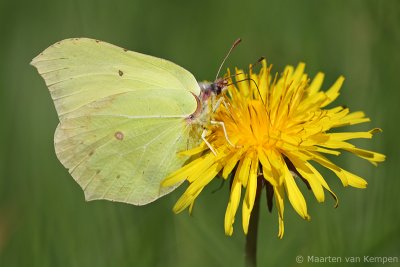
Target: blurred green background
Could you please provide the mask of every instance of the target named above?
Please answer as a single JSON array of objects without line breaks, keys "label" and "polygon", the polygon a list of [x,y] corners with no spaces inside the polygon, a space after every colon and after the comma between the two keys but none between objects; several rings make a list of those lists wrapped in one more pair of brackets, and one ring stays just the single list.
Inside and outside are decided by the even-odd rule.
[{"label": "blurred green background", "polygon": [[[336,161],[349,170],[364,177],[369,183],[367,190],[344,188],[333,174],[325,172],[325,178],[340,198],[340,206],[334,210],[332,200],[327,196],[326,203],[318,204],[310,192],[300,185],[308,203],[312,222],[303,221],[286,201],[284,240],[278,240],[277,210],[267,213],[265,199],[262,200],[258,249],[259,266],[298,266],[319,265],[310,263],[296,264],[295,256],[400,256],[399,163],[400,38],[400,1],[161,1],[118,0],[112,1],[65,1],[43,0],[34,1],[0,0],[0,252],[0,266],[242,266],[245,238],[242,231],[240,209],[236,220],[234,237],[225,237],[223,229],[223,220],[228,197],[228,184],[216,193],[210,193],[219,186],[219,181],[213,182],[198,199],[192,217],[185,213],[174,215],[171,210],[185,186],[150,205],[141,207],[103,201],[85,202],[83,192],[56,158],[53,146],[53,134],[58,121],[52,101],[43,81],[29,63],[32,58],[54,42],[71,37],[90,37],[110,42],[129,49],[168,59],[191,71],[200,80],[213,79],[221,60],[234,40],[239,37],[244,40],[228,60],[227,66],[245,67],[264,55],[274,66],[273,71],[281,71],[285,65],[306,61],[308,73],[313,76],[320,70],[326,73],[325,90],[341,73],[347,78],[341,94],[335,105],[345,104],[353,110],[364,110],[373,122],[356,127],[352,130],[367,130],[379,126],[385,131],[371,140],[356,143],[363,147],[387,154],[388,159],[377,168],[352,156],[345,155]],[[372,263],[367,266],[382,266]]]}]

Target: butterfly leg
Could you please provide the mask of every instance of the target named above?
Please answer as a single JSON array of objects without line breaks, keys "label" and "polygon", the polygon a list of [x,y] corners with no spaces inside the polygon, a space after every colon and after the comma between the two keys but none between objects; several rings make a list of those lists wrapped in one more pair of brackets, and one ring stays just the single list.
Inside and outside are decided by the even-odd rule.
[{"label": "butterfly leg", "polygon": [[218,99],[213,108],[213,113],[215,113],[215,112],[218,108],[223,100],[222,96],[221,98]]},{"label": "butterfly leg", "polygon": [[229,109],[225,100],[222,96],[221,98],[218,99],[213,108],[213,112],[215,113],[217,109],[218,109],[221,104],[221,103],[225,106],[226,110],[230,110]]},{"label": "butterfly leg", "polygon": [[202,133],[201,137],[202,139],[205,143],[215,156],[217,156],[217,154],[213,147],[211,145],[207,140],[206,138],[207,130],[204,130]]},{"label": "butterfly leg", "polygon": [[220,125],[222,128],[224,132],[225,137],[227,141],[232,147],[236,147],[230,140],[228,137],[228,136],[224,122],[218,121],[210,121],[212,125],[213,124],[216,125]]}]

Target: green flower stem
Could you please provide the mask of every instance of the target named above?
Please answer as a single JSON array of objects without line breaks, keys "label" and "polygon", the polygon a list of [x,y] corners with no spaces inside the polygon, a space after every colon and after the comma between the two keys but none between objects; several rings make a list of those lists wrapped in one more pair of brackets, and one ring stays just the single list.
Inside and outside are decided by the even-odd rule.
[{"label": "green flower stem", "polygon": [[259,220],[260,200],[261,190],[263,186],[262,179],[260,176],[257,180],[257,187],[256,196],[253,209],[251,213],[248,232],[246,237],[245,256],[245,267],[257,267],[257,247],[258,225]]}]

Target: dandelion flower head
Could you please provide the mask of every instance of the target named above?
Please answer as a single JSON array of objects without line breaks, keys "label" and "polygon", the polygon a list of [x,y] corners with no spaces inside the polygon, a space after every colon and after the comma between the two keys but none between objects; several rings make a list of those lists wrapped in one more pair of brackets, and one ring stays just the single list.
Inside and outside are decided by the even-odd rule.
[{"label": "dandelion flower head", "polygon": [[212,120],[220,123],[207,126],[208,134],[207,139],[214,151],[204,143],[193,149],[183,152],[192,156],[193,160],[167,177],[163,182],[163,186],[170,186],[185,180],[189,181],[189,186],[174,206],[174,212],[178,213],[187,208],[191,211],[195,201],[204,188],[215,178],[231,179],[230,195],[225,214],[224,227],[226,235],[232,235],[236,213],[242,199],[242,225],[244,233],[247,233],[258,186],[268,185],[272,190],[278,213],[279,228],[278,237],[282,238],[284,231],[284,205],[287,199],[297,213],[306,220],[310,220],[305,199],[297,184],[302,181],[310,188],[318,202],[323,202],[325,198],[324,190],[330,193],[337,202],[337,197],[314,165],[318,164],[332,171],[341,181],[343,185],[359,188],[365,188],[367,183],[364,179],[338,166],[324,155],[339,155],[344,150],[375,164],[384,161],[385,156],[379,153],[358,148],[347,140],[358,138],[370,138],[381,129],[376,128],[365,132],[328,132],[334,128],[368,122],[368,119],[362,111],[352,112],[345,106],[326,107],[338,97],[344,78],[340,76],[327,91],[320,91],[324,77],[324,73],[318,73],[311,81],[304,72],[305,64],[301,63],[295,68],[287,66],[281,75],[271,75],[271,68],[264,59],[259,74],[253,73],[252,67],[247,74],[236,68],[235,82],[231,81],[229,70],[226,76],[230,84],[223,94],[221,103],[212,116]]}]

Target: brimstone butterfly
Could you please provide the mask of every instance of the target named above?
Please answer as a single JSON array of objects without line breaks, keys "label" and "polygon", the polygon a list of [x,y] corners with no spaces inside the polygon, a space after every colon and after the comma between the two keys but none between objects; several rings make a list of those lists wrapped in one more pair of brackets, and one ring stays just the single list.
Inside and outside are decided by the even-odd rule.
[{"label": "brimstone butterfly", "polygon": [[54,140],[56,154],[61,163],[65,166],[84,191],[86,200],[105,199],[139,205],[147,204],[170,192],[179,185],[165,188],[160,186],[160,182],[170,173],[182,166],[189,159],[176,153],[199,144],[202,140],[199,135],[193,134],[202,131],[202,121],[210,111],[205,103],[210,94],[221,91],[222,83],[199,84],[191,73],[170,61],[130,51],[101,41],[84,38],[62,40],[49,47],[32,60],[31,64],[36,67],[50,91],[60,122],[56,130]]}]

